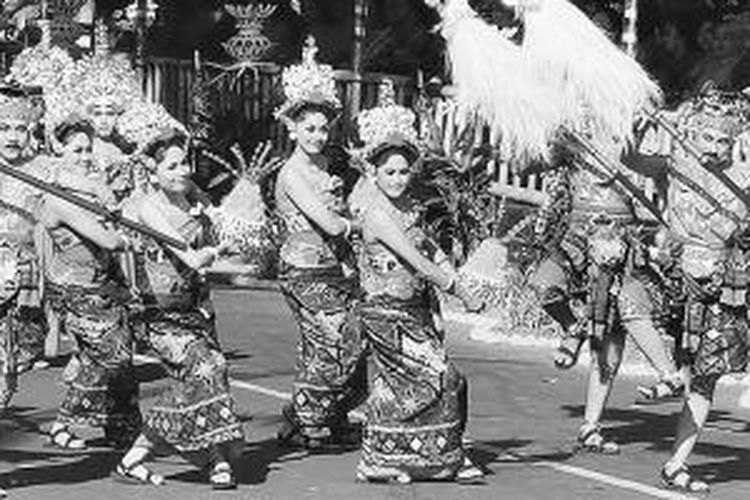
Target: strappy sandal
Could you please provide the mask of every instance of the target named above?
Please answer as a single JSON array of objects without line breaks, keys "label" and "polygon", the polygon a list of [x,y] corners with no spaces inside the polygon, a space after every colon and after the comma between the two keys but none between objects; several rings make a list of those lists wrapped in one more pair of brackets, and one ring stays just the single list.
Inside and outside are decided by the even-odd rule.
[{"label": "strappy sandal", "polygon": [[662,380],[657,383],[649,387],[641,386],[637,386],[637,390],[644,402],[651,403],[660,403],[681,398],[685,391],[685,385],[682,381],[674,380]]},{"label": "strappy sandal", "polygon": [[390,483],[406,484],[410,484],[412,480],[411,476],[407,473],[398,469],[390,467],[369,466],[361,463],[357,466],[356,477],[356,482],[363,482]]},{"label": "strappy sandal", "polygon": [[[113,480],[123,484],[136,485],[162,486],[165,482],[164,477],[153,472],[141,463],[134,464],[128,467],[119,462],[115,469],[110,475]],[[136,471],[140,469],[146,472],[137,475]]]},{"label": "strappy sandal", "polygon": [[620,447],[614,441],[606,440],[602,434],[600,426],[596,425],[592,426],[588,425],[583,425],[579,431],[576,445],[574,449],[575,452],[585,452],[606,455],[615,455],[620,453]]},{"label": "strappy sandal", "polygon": [[556,350],[556,354],[553,361],[555,367],[561,370],[567,370],[573,367],[577,364],[583,344],[585,340],[583,337],[575,336],[569,336],[561,340],[561,341]]},{"label": "strappy sandal", "polygon": [[462,466],[456,473],[454,479],[458,484],[480,484],[484,483],[485,473],[467,457],[465,457]]},{"label": "strappy sandal", "polygon": [[681,493],[704,494],[708,493],[710,489],[709,485],[705,482],[694,477],[687,466],[682,465],[671,473],[666,473],[666,468],[662,468],[660,473],[662,486],[667,489]]},{"label": "strappy sandal", "polygon": [[220,462],[213,467],[210,473],[209,479],[212,489],[217,490],[229,490],[237,488],[237,482],[232,470],[231,465],[227,462]]},{"label": "strappy sandal", "polygon": [[53,448],[59,450],[80,452],[88,450],[86,443],[83,439],[77,437],[70,432],[68,428],[62,427],[49,434],[49,441],[44,444],[44,447]]}]

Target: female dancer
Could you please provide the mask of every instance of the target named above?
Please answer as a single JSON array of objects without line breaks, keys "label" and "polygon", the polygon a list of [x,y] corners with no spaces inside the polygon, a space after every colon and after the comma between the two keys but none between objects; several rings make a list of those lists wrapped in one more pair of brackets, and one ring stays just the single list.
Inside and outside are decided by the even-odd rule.
[{"label": "female dancer", "polygon": [[217,341],[208,287],[201,274],[224,249],[209,245],[209,219],[200,209],[208,200],[193,188],[188,179],[190,171],[186,161],[187,138],[183,133],[170,129],[154,140],[145,151],[155,162],[156,190],[139,199],[135,210],[140,221],[161,232],[187,242],[191,249],[183,251],[146,242],[142,264],[139,268],[138,287],[143,296],[144,341],[161,360],[172,380],[158,402],[146,414],[142,432],[113,473],[113,479],[132,484],[162,484],[163,478],[142,465],[157,445],[166,445],[202,465],[209,464],[209,480],[214,489],[228,489],[236,487],[231,461],[244,441],[242,425],[234,411],[234,402],[229,392],[227,366]]},{"label": "female dancer", "polygon": [[[128,446],[139,429],[141,418],[138,403],[138,390],[132,363],[132,335],[128,326],[125,306],[131,297],[113,251],[123,250],[127,244],[125,239],[94,216],[54,196],[46,195],[42,200],[40,220],[50,235],[52,249],[45,267],[47,292],[56,310],[61,311],[66,330],[76,339],[79,349],[66,371],[68,389],[50,433],[50,445],[61,448],[79,450],[85,448],[85,442],[71,434],[70,426],[85,425],[104,428],[107,438],[119,446]],[[65,176],[65,186],[79,186],[80,195],[94,198],[89,194],[98,184],[100,193],[107,193],[104,181],[90,175],[90,158],[93,130],[89,122],[71,119],[58,126],[55,131],[58,140],[63,146],[62,162],[57,177]]]},{"label": "female dancer", "polygon": [[357,284],[355,279],[345,274],[342,262],[347,247],[344,239],[354,231],[354,224],[345,216],[342,180],[328,172],[328,162],[323,150],[329,136],[330,121],[339,106],[331,67],[316,64],[314,46],[308,42],[302,65],[287,69],[284,74],[284,89],[288,99],[278,114],[288,127],[292,138],[296,142],[294,151],[281,170],[276,185],[277,208],[286,225],[286,238],[280,253],[280,269],[286,281],[283,291],[299,325],[300,333],[292,402],[284,410],[285,422],[279,432],[279,440],[305,447],[317,447],[323,444],[342,444],[357,436],[347,419],[347,413],[364,399],[366,388],[366,367],[360,336],[352,315]]},{"label": "female dancer", "polygon": [[367,419],[357,477],[361,480],[395,480],[401,482],[423,479],[439,479],[464,481],[481,479],[482,472],[469,461],[461,444],[467,417],[467,383],[465,378],[447,358],[443,335],[436,323],[437,308],[433,286],[459,296],[472,308],[478,309],[463,287],[447,258],[426,236],[420,225],[419,205],[411,195],[409,187],[413,164],[420,154],[415,146],[414,115],[409,110],[391,103],[364,113],[359,120],[361,137],[366,140],[365,159],[373,166],[369,179],[365,179],[351,201],[363,218],[363,240],[358,260],[364,297],[361,307],[363,328],[379,369],[366,405]]}]

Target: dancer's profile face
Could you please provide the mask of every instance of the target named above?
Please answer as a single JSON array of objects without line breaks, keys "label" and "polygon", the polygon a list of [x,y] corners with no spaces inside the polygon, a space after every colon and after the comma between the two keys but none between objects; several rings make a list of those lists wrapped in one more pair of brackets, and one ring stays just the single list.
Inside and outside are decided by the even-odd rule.
[{"label": "dancer's profile face", "polygon": [[161,189],[170,192],[185,192],[188,188],[188,181],[190,173],[190,168],[186,160],[187,155],[184,149],[178,146],[174,145],[166,149],[156,167],[156,179]]},{"label": "dancer's profile face", "polygon": [[74,132],[67,137],[62,149],[63,157],[72,163],[75,167],[86,170],[90,167],[92,159],[91,155],[92,151],[92,142],[90,136],[83,132]]},{"label": "dancer's profile face", "polygon": [[100,100],[92,103],[89,108],[90,119],[95,131],[97,137],[104,138],[108,138],[112,136],[117,120],[118,114],[116,106],[111,102],[107,100]]},{"label": "dancer's profile face", "polygon": [[29,124],[25,120],[8,118],[0,118],[0,157],[8,161],[12,162],[21,158],[25,149],[28,145],[30,134]]},{"label": "dancer's profile face", "polygon": [[379,188],[392,200],[400,198],[406,191],[412,175],[411,167],[407,158],[401,153],[397,151],[394,151],[385,153],[375,171],[375,181]]},{"label": "dancer's profile face", "polygon": [[297,147],[301,148],[306,154],[320,154],[328,141],[330,133],[330,127],[328,118],[322,111],[313,111],[310,110],[302,112],[298,118],[294,121],[293,132],[293,137],[297,143]]},{"label": "dancer's profile face", "polygon": [[716,128],[706,127],[697,131],[695,139],[696,145],[703,155],[709,159],[715,161],[722,161],[728,159],[731,153],[732,145],[732,138],[725,132]]}]

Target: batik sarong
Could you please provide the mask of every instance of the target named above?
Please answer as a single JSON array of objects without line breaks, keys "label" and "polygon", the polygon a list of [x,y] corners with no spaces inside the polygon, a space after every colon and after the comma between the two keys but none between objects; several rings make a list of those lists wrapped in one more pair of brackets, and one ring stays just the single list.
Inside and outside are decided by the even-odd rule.
[{"label": "batik sarong", "polygon": [[58,422],[69,425],[81,425],[104,428],[108,436],[115,440],[126,442],[138,434],[141,423],[141,415],[138,404],[138,386],[132,361],[133,338],[127,322],[126,310],[121,301],[97,289],[87,289],[71,286],[63,287],[50,284],[49,291],[56,309],[62,311],[65,329],[76,341],[78,348],[65,372],[65,377],[68,387],[58,413]]},{"label": "batik sarong", "polygon": [[726,374],[745,372],[748,364],[748,337],[750,330],[748,326],[747,309],[744,301],[734,304],[721,301],[722,295],[716,281],[698,280],[685,276],[686,300],[683,311],[684,315],[683,321],[685,336],[681,346],[686,351],[691,362],[691,372],[694,378],[719,377]]},{"label": "batik sarong", "polygon": [[309,269],[294,268],[286,273],[282,290],[300,328],[297,346],[296,371],[291,404],[284,409],[284,416],[307,437],[323,437],[338,425],[346,425],[348,412],[360,404],[366,398],[367,384],[366,360],[358,319],[355,314],[357,287],[356,279],[345,277],[339,266],[328,268]]},{"label": "batik sarong", "polygon": [[[20,259],[11,258],[13,274],[7,277],[7,269],[3,270],[4,278],[0,284],[4,288],[0,293],[0,378],[0,403],[9,401],[11,394],[17,390],[17,378],[19,373],[31,368],[34,362],[44,357],[46,329],[45,318],[38,300],[38,269],[32,255],[22,250]],[[9,252],[17,256],[17,250],[5,248],[1,250],[0,260],[6,268]]]},{"label": "batik sarong", "polygon": [[144,314],[144,328],[145,340],[150,348],[160,359],[170,378],[156,404],[146,412],[143,433],[152,440],[169,445],[180,452],[192,452],[206,450],[215,445],[245,442],[242,425],[235,411],[235,404],[229,390],[228,370],[225,358],[216,342],[213,319],[200,311],[166,311],[155,308]]},{"label": "batik sarong", "polygon": [[450,479],[464,462],[462,438],[467,418],[467,384],[465,378],[446,357],[442,333],[436,329],[430,309],[421,301],[407,302],[381,296],[362,305],[362,318],[363,328],[378,368],[366,406],[367,421],[363,439],[361,462],[368,467],[395,469],[405,472],[413,479]]}]

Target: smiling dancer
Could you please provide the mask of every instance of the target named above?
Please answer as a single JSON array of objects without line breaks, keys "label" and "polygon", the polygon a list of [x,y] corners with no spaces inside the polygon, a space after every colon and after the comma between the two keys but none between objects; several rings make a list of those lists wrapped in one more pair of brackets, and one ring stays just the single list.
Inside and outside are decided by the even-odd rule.
[{"label": "smiling dancer", "polygon": [[357,278],[350,272],[345,274],[344,263],[349,249],[346,239],[359,228],[347,215],[341,178],[330,173],[324,148],[329,138],[331,123],[340,108],[332,68],[316,63],[314,41],[309,39],[303,54],[303,63],[284,70],[283,79],[286,101],[277,114],[287,127],[295,144],[294,151],[280,171],[276,186],[276,200],[279,213],[285,224],[285,239],[280,252],[280,264],[284,294],[299,326],[296,367],[292,401],[283,411],[285,422],[278,435],[283,442],[313,448],[328,444],[354,444],[359,442],[358,430],[349,423],[347,414],[366,397],[366,364],[358,325],[353,313],[357,291]]},{"label": "smiling dancer", "polygon": [[361,307],[363,327],[378,368],[366,407],[367,418],[357,476],[361,480],[410,482],[414,480],[440,480],[477,481],[484,474],[470,462],[463,447],[462,438],[468,416],[466,379],[448,358],[438,319],[437,297],[433,287],[460,297],[475,311],[480,306],[469,294],[444,253],[427,237],[422,225],[419,204],[413,196],[410,182],[414,166],[420,155],[417,142],[414,112],[394,103],[392,83],[388,82],[381,91],[380,107],[360,113],[358,120],[360,136],[366,144],[361,156],[366,163],[367,173],[351,200],[363,222],[363,239],[358,252],[358,262],[364,296]]}]

